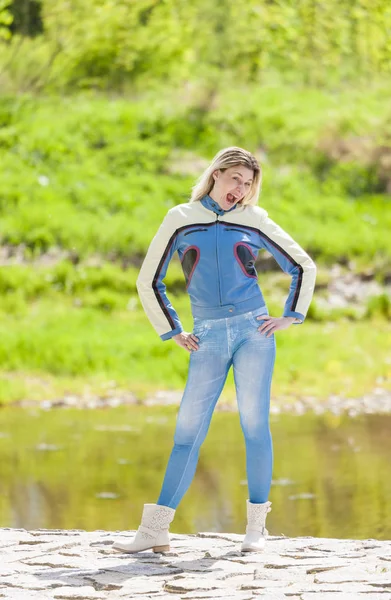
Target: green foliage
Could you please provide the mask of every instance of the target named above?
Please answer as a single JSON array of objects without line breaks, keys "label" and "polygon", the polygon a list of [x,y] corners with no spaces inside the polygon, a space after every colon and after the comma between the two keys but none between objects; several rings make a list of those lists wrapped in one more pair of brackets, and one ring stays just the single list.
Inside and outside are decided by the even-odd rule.
[{"label": "green foliage", "polygon": [[17,265],[0,267],[0,295],[19,294],[27,301],[31,301],[55,292],[78,298],[85,293],[93,293],[97,292],[119,294],[125,297],[136,294],[136,281],[138,270],[132,266],[124,270],[118,265],[106,263],[97,266],[79,265],[75,266],[69,261],[65,260],[57,262],[53,267],[40,266],[33,269],[27,265]]},{"label": "green foliage", "polygon": [[382,317],[391,320],[391,299],[387,293],[384,293],[377,296],[374,296],[369,299],[367,305],[366,316],[367,318]]},{"label": "green foliage", "polygon": [[12,0],[0,0],[0,45],[2,40],[9,40],[11,36],[10,26],[13,20],[12,14],[9,9],[12,2]]},{"label": "green foliage", "polygon": [[315,296],[307,313],[307,319],[316,322],[331,323],[340,321],[342,318],[350,321],[360,321],[363,316],[363,312],[361,308],[355,306],[351,306],[340,308],[327,309],[320,307]]},{"label": "green foliage", "polygon": [[[348,80],[371,80],[380,74],[390,75],[391,47],[389,40],[391,13],[388,0],[327,0],[321,3],[314,0],[298,0],[294,3],[286,1],[252,0],[241,1],[223,0],[213,4],[208,0],[195,0],[191,3],[180,0],[140,0],[136,2],[124,0],[74,0],[70,2],[63,0],[14,0],[11,8],[9,0],[2,0],[0,6],[3,36],[9,37],[10,18],[13,14],[15,39],[10,42],[10,53],[5,53],[7,84],[18,90],[55,89],[87,89],[120,90],[135,86],[140,89],[168,79],[174,82],[201,80],[205,82],[211,95],[220,83],[230,81],[235,88],[238,81],[264,83],[268,77],[293,83],[328,86]],[[19,35],[35,37],[32,44],[24,44]],[[25,82],[20,76],[21,69],[29,76]],[[22,66],[27,64],[33,69],[29,72]]]},{"label": "green foliage", "polygon": [[144,0],[137,2],[126,2],[122,0],[92,0],[87,4],[82,0],[74,0],[71,5],[63,0],[43,0],[42,5],[46,36],[61,48],[61,58],[65,63],[65,70],[62,83],[84,87],[105,87],[109,84],[120,88],[123,77],[134,76],[152,69],[155,75],[165,76],[185,50],[182,43],[184,33],[173,9],[172,2],[157,2],[153,0]]},{"label": "green foliage", "polygon": [[25,36],[34,36],[43,32],[43,25],[41,15],[41,0],[11,0],[10,5],[10,11],[13,17],[12,28],[12,33],[20,33]]}]

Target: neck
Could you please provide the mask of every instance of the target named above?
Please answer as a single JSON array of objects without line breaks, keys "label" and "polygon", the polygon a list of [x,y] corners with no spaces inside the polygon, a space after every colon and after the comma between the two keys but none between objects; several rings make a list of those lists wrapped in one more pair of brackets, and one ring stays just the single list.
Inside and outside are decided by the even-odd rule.
[{"label": "neck", "polygon": [[213,190],[208,194],[213,201],[217,203],[219,207],[223,210],[218,200],[217,196]]}]

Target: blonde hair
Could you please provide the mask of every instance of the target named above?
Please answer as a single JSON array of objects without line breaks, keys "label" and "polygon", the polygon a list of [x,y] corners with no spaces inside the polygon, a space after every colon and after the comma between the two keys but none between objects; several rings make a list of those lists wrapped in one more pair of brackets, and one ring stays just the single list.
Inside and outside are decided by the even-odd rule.
[{"label": "blonde hair", "polygon": [[239,147],[233,146],[222,149],[218,152],[207,169],[201,175],[192,189],[192,193],[189,202],[199,201],[212,190],[215,181],[213,177],[213,171],[218,170],[223,171],[230,167],[241,165],[253,170],[254,174],[253,181],[249,190],[244,197],[238,204],[247,205],[255,205],[257,204],[261,186],[262,176],[261,167],[255,157],[249,152]]}]

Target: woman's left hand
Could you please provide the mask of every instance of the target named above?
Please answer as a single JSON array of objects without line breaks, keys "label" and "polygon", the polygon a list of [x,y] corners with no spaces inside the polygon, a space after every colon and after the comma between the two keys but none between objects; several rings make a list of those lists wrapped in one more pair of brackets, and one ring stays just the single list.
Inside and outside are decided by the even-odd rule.
[{"label": "woman's left hand", "polygon": [[286,329],[295,321],[295,317],[281,317],[263,316],[264,315],[257,317],[257,320],[262,321],[262,325],[258,329],[260,332],[266,334],[266,337],[270,337],[275,331],[279,330]]}]

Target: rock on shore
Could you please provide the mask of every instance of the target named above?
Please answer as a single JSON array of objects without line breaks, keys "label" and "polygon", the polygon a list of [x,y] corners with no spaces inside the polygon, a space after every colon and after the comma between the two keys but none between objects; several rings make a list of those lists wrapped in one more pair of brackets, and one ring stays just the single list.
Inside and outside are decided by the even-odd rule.
[{"label": "rock on shore", "polygon": [[391,541],[363,540],[344,540],[323,538],[270,536],[264,553],[241,553],[239,549],[242,536],[235,534],[201,533],[194,535],[171,534],[171,551],[164,554],[156,554],[147,551],[133,555],[121,554],[111,550],[112,543],[120,538],[133,536],[134,532],[121,532],[69,530],[27,530],[2,528],[0,532],[0,598],[23,600],[35,599],[82,600],[129,598],[144,599],[181,599],[278,600],[289,598],[293,600],[391,600]]}]

